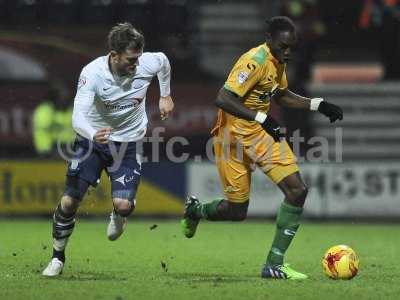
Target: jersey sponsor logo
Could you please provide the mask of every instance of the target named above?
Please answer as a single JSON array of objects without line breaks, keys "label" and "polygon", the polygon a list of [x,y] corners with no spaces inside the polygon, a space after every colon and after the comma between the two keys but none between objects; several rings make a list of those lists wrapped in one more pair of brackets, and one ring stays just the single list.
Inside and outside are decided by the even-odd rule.
[{"label": "jersey sponsor logo", "polygon": [[[129,108],[135,108],[142,102],[144,98],[129,98],[123,100],[126,101],[130,104],[125,104],[123,105],[115,103],[113,105],[112,101],[108,100],[103,101],[104,104],[107,109],[114,111],[123,110]],[[130,101],[131,103],[128,102]]]},{"label": "jersey sponsor logo", "polygon": [[129,108],[135,107],[136,106],[135,103],[123,105],[117,104],[111,104],[111,101],[105,101],[103,102],[106,108],[113,111],[123,110]]},{"label": "jersey sponsor logo", "polygon": [[87,83],[86,77],[82,76],[79,78],[78,85],[78,89],[79,89],[86,84],[86,81]]},{"label": "jersey sponsor logo", "polygon": [[107,91],[112,88],[110,87],[103,87],[103,91]]},{"label": "jersey sponsor logo", "polygon": [[247,72],[242,71],[242,72],[239,73],[238,78],[238,83],[241,84],[242,84],[248,79],[249,75]]}]

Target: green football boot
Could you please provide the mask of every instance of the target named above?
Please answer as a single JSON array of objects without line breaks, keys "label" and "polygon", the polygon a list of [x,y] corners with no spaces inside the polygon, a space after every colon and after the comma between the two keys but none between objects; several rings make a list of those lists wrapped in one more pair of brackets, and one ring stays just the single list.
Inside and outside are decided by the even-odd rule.
[{"label": "green football boot", "polygon": [[181,225],[183,233],[187,238],[191,238],[195,235],[198,224],[199,224],[200,218],[195,216],[194,212],[194,208],[200,204],[199,200],[195,197],[193,196],[189,196],[185,204],[185,208],[183,218],[181,221]]},{"label": "green football boot", "polygon": [[275,279],[280,279],[299,280],[306,279],[309,277],[306,275],[298,272],[289,267],[289,264],[282,264],[284,265],[280,265],[272,266],[264,265],[264,266],[261,273],[261,277],[263,278],[270,279],[268,278]]}]

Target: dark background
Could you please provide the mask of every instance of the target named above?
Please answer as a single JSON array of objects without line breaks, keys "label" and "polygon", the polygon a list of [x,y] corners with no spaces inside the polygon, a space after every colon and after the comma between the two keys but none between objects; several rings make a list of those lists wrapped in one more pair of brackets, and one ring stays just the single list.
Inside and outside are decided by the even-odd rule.
[{"label": "dark background", "polygon": [[[146,40],[146,51],[164,51],[169,58],[173,69],[172,92],[177,105],[174,117],[165,124],[159,122],[157,107],[158,87],[154,82],[149,92],[150,129],[159,125],[166,125],[165,136],[184,135],[191,143],[185,149],[194,154],[204,154],[204,147],[215,118],[214,98],[219,88],[223,83],[232,64],[244,51],[263,42],[265,29],[264,20],[272,16],[284,13],[284,1],[250,1],[132,0],[23,0],[2,0],[0,12],[0,47],[13,51],[35,61],[47,74],[41,78],[8,77],[6,62],[0,61],[3,71],[0,75],[0,92],[3,97],[0,112],[0,136],[3,141],[0,152],[1,157],[35,157],[31,142],[31,115],[34,108],[45,99],[48,86],[53,80],[62,80],[70,91],[71,103],[74,96],[77,79],[82,67],[96,57],[107,53],[105,38],[111,26],[119,22],[128,21],[144,32]],[[305,34],[300,33],[300,45],[308,43],[299,53],[297,60],[289,66],[289,86],[299,93],[309,94],[308,84],[313,82],[312,67],[321,63],[359,65],[376,64],[381,67],[382,27],[371,25],[366,28],[359,28],[360,15],[366,1],[305,1],[297,2],[313,3],[313,14],[295,19],[296,23],[314,19],[324,26],[323,33],[308,40]],[[290,129],[301,128],[306,136],[310,136],[315,132],[306,113],[300,117],[274,107],[273,114]],[[249,7],[258,9],[254,14],[242,15]],[[372,78],[376,83],[386,78]],[[226,22],[227,26],[220,26],[219,21]],[[389,41],[398,37],[386,36]]]}]

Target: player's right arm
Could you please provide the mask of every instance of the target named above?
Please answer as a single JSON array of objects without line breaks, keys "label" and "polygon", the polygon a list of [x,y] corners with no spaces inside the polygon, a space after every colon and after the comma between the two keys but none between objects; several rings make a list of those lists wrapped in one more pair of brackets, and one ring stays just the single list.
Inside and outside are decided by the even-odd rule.
[{"label": "player's right arm", "polygon": [[92,127],[90,123],[87,119],[88,114],[93,105],[95,94],[95,78],[89,71],[84,68],[80,76],[78,84],[77,92],[74,100],[74,104],[72,116],[72,126],[75,131],[80,135],[92,141],[100,143],[108,143],[108,138],[111,132],[111,128],[104,128],[97,131]]},{"label": "player's right arm", "polygon": [[243,103],[243,98],[239,96],[233,92],[224,87],[219,90],[219,92],[215,101],[216,106],[220,108],[226,112],[234,116],[250,121],[254,121],[256,116],[257,112],[246,107]]},{"label": "player's right arm", "polygon": [[248,108],[244,105],[244,96],[258,83],[262,76],[262,67],[254,61],[240,59],[235,65],[230,74],[223,88],[221,88],[215,101],[216,106],[228,113],[236,117],[250,121],[256,121],[260,123],[264,130],[272,136],[275,141],[279,141],[282,136],[280,133],[280,126],[272,117],[263,112],[252,110]]}]

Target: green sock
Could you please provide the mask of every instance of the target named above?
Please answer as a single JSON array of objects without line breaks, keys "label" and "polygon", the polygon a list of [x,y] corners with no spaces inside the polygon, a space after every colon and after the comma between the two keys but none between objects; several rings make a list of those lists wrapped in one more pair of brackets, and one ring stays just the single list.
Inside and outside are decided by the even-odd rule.
[{"label": "green sock", "polygon": [[218,220],[218,211],[217,209],[219,205],[224,199],[217,199],[210,202],[202,204],[200,204],[193,208],[192,212],[195,216],[199,218],[203,218],[209,220]]},{"label": "green sock", "polygon": [[283,264],[284,255],[296,233],[299,226],[299,222],[303,209],[302,207],[297,207],[287,203],[283,202],[280,207],[277,215],[275,236],[273,241],[272,246],[267,258],[266,265],[279,265]]}]

